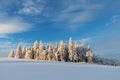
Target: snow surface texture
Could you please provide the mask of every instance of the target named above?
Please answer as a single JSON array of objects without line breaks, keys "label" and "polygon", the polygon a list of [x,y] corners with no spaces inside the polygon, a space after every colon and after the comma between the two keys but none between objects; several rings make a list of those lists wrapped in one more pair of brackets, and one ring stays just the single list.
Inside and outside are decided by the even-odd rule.
[{"label": "snow surface texture", "polygon": [[120,67],[110,66],[97,65],[93,64],[80,63],[64,62],[60,62],[44,61],[27,60],[21,60],[9,59],[1,58],[0,61],[0,80],[120,80]]}]

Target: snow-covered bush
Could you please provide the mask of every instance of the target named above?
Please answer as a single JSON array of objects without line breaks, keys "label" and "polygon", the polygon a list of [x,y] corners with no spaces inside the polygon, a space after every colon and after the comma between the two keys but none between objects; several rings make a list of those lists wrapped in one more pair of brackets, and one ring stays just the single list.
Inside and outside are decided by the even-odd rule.
[{"label": "snow-covered bush", "polygon": [[116,59],[107,58],[94,54],[93,57],[93,63],[98,64],[109,65],[116,66],[120,66],[120,61]]}]

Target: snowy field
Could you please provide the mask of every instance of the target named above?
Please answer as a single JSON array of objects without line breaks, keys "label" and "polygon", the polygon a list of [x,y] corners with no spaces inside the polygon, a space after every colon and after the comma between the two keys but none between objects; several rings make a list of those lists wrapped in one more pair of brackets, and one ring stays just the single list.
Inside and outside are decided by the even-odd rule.
[{"label": "snowy field", "polygon": [[27,60],[18,60],[12,59],[0,58],[0,80],[120,80],[120,67],[110,66],[105,66],[92,64],[80,63],[61,62],[57,62],[43,61]]}]

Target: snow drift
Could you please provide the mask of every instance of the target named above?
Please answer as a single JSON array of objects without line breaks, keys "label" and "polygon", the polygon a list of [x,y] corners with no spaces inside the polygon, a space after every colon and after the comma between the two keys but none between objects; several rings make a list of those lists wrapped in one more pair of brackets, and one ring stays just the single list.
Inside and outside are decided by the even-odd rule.
[{"label": "snow drift", "polygon": [[64,62],[45,61],[29,60],[9,59],[4,58],[0,59],[0,80],[120,80],[120,75],[119,77],[120,71],[120,67],[110,66],[97,65],[93,64],[80,63]]}]

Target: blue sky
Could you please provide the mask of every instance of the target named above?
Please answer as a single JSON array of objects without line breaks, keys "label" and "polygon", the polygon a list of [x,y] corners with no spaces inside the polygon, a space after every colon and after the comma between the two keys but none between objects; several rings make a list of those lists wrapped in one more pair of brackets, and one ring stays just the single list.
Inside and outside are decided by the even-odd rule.
[{"label": "blue sky", "polygon": [[60,41],[58,40],[62,40],[67,41],[72,36],[73,40],[77,41],[86,45],[90,44],[92,48],[94,53],[107,56],[110,57],[120,57],[120,35],[119,37],[120,31],[120,8],[119,10],[120,4],[119,6],[120,2],[119,0],[112,1],[114,0],[0,0],[0,56],[5,56],[8,54],[9,50],[14,49],[17,45],[19,42],[22,46],[27,45],[32,45],[35,40],[43,40],[44,43],[52,43]]}]

